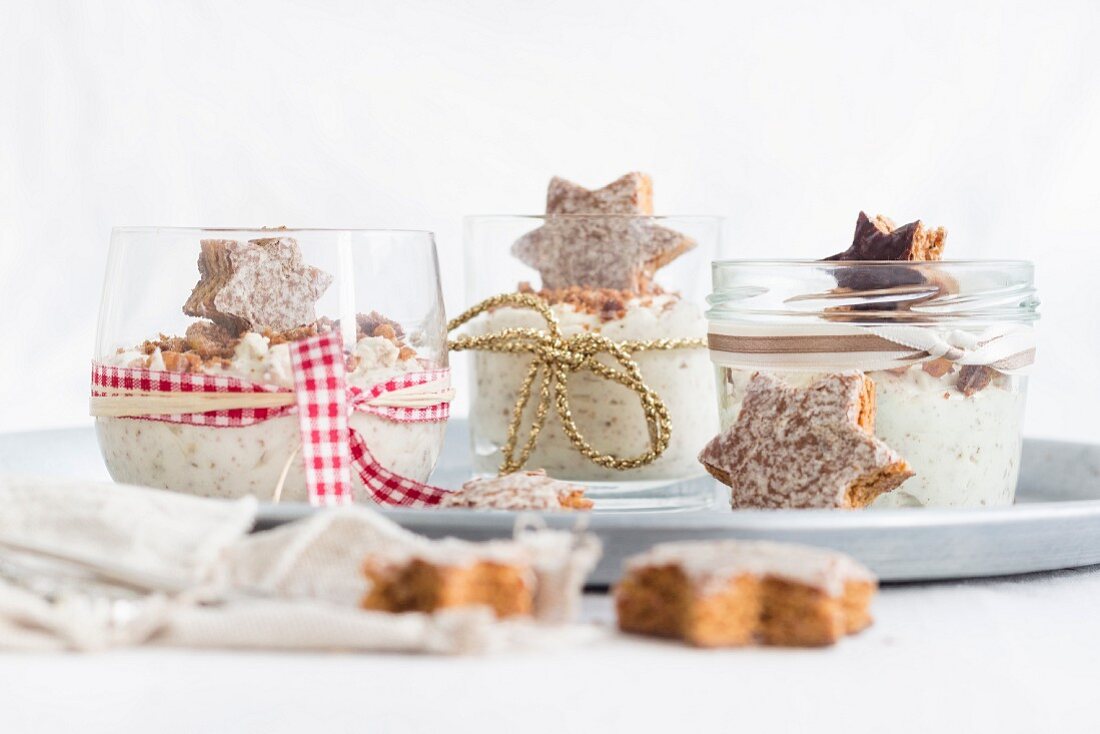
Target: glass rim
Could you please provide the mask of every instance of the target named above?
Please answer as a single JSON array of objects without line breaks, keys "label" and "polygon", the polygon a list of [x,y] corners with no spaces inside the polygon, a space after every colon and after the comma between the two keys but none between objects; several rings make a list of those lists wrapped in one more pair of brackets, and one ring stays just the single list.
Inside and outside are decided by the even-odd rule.
[{"label": "glass rim", "polygon": [[[1034,281],[1034,262],[1026,260],[948,260],[926,261],[888,260],[729,259],[712,262],[712,292],[708,297],[708,319],[719,321],[747,319],[789,322],[795,320],[829,318],[829,313],[843,307],[852,312],[846,322],[855,325],[890,323],[980,322],[1005,320],[1036,321],[1039,302]],[[923,276],[916,280],[896,277],[906,273]],[[836,281],[835,287],[824,284],[822,278]]]},{"label": "glass rim", "polygon": [[716,270],[736,267],[743,268],[791,267],[834,268],[895,268],[900,267],[933,268],[945,269],[949,267],[967,268],[1034,269],[1034,261],[1019,259],[971,259],[914,261],[904,260],[833,260],[811,259],[774,259],[730,259],[716,260],[712,262],[712,270]]},{"label": "glass rim", "polygon": [[590,214],[488,214],[466,215],[462,218],[467,222],[480,221],[507,220],[536,220],[559,219],[594,220],[602,219],[617,220],[656,220],[703,221],[720,222],[728,218],[721,215],[711,215],[689,214],[680,215],[674,214],[651,215],[643,214],[607,214],[594,213]]},{"label": "glass rim", "polygon": [[218,233],[245,232],[277,236],[281,234],[304,233],[396,234],[415,235],[427,235],[433,239],[435,232],[428,230],[393,228],[349,228],[303,227],[285,228],[237,227],[155,226],[138,226],[125,225],[112,227],[112,235],[117,233],[132,234],[153,234],[162,233],[175,234],[198,233]]}]

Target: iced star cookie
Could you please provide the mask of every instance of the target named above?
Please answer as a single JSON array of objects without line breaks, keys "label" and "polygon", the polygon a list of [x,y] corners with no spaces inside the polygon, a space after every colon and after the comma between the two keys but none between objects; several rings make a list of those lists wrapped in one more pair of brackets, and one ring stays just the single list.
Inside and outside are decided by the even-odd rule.
[{"label": "iced star cookie", "polygon": [[646,174],[630,173],[600,189],[589,190],[559,177],[553,178],[548,188],[546,216],[543,226],[521,237],[513,246],[513,255],[540,272],[543,289],[559,289],[577,286],[643,292],[657,270],[696,245],[691,238],[659,225],[649,218],[653,212],[651,179]]},{"label": "iced star cookie", "polygon": [[794,387],[767,372],[754,374],[746,390],[737,421],[709,442],[698,458],[712,476],[731,487],[732,508],[864,508],[881,494],[891,491],[914,474],[905,461],[874,435],[874,382],[860,372],[828,374],[805,388]]},{"label": "iced star cookie", "polygon": [[615,591],[618,626],[624,632],[679,639],[700,647],[740,646],[755,643],[782,646],[828,646],[871,625],[870,604],[877,588],[877,579],[867,568],[842,553],[804,546],[755,541],[707,541],[660,544],[626,561],[626,572]]},{"label": "iced star cookie", "polygon": [[315,303],[332,282],[332,275],[305,263],[296,240],[289,237],[273,237],[246,241],[203,239],[198,264],[200,279],[183,307],[184,314],[210,319],[234,335],[250,331],[283,331],[315,322]]}]

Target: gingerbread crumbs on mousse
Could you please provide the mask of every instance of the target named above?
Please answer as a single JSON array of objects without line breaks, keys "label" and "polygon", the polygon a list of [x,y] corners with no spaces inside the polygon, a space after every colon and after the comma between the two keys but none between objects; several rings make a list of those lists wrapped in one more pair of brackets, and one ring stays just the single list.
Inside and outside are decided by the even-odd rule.
[{"label": "gingerbread crumbs on mousse", "polygon": [[[159,349],[166,371],[198,373],[213,367],[228,367],[241,338],[233,335],[226,327],[210,321],[197,321],[189,326],[183,337],[160,334],[158,338],[146,341],[137,349],[149,358]],[[402,361],[414,358],[417,352],[404,341],[404,331],[398,323],[374,311],[368,314],[357,314],[357,340],[369,336],[386,338],[399,348],[398,359]],[[327,333],[338,327],[340,322],[323,317],[312,323],[280,331],[265,328],[260,332],[272,346],[300,340]],[[354,369],[358,358],[353,355],[349,359],[348,370]]]},{"label": "gingerbread crumbs on mousse", "polygon": [[623,318],[627,314],[627,303],[635,303],[642,307],[653,306],[655,297],[669,294],[661,286],[654,283],[647,283],[640,291],[574,286],[563,288],[535,290],[529,282],[524,281],[520,283],[517,289],[519,293],[535,295],[551,306],[561,304],[572,306],[576,312],[598,316],[602,322],[606,322]]}]

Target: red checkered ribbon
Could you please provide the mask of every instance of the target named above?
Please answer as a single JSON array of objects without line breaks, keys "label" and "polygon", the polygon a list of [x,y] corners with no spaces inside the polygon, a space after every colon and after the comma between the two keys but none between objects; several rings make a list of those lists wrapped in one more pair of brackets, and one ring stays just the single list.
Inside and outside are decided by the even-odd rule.
[{"label": "red checkered ribbon", "polygon": [[344,356],[339,332],[333,332],[290,343],[290,349],[307,485],[311,502],[320,505],[349,504],[352,499],[349,441],[348,406]]},{"label": "red checkered ribbon", "polygon": [[[348,503],[353,498],[349,471],[353,467],[376,503],[389,505],[422,506],[437,505],[447,491],[395,474],[378,463],[359,434],[349,424],[348,415],[356,410],[400,422],[441,422],[449,417],[449,402],[443,401],[426,406],[409,407],[373,404],[373,400],[390,393],[415,391],[416,387],[436,382],[450,375],[446,369],[405,373],[366,389],[347,386],[342,341],[336,331],[290,344],[291,359],[295,380],[294,403],[275,407],[236,408],[184,413],[167,413],[133,416],[137,419],[231,428],[250,425],[298,412],[306,479],[311,503],[320,505]],[[170,393],[288,393],[286,389],[244,381],[238,378],[198,373],[181,373],[93,364],[92,396],[104,396],[121,392],[149,396]]]},{"label": "red checkered ribbon", "polygon": [[[288,392],[282,388],[249,382],[233,377],[193,373],[170,372],[140,368],[119,367],[93,363],[92,380],[92,396],[106,396],[112,391],[138,392],[146,394],[171,393],[265,393]],[[140,416],[146,420],[223,427],[247,426],[290,413],[294,409],[292,405],[274,408],[239,408],[193,413],[170,413]]]}]

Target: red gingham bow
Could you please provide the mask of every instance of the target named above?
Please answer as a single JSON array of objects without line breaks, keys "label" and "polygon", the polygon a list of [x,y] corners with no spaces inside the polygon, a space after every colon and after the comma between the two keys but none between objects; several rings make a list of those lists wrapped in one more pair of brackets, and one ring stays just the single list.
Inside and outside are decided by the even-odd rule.
[{"label": "red gingham bow", "polygon": [[[449,374],[446,369],[404,373],[365,389],[347,386],[342,342],[337,331],[289,344],[294,375],[296,405],[272,408],[238,408],[179,414],[147,415],[138,419],[221,427],[245,426],[298,412],[302,443],[302,453],[311,504],[343,504],[352,500],[350,469],[352,465],[375,501],[383,505],[428,506],[437,504],[448,491],[394,474],[377,462],[360,435],[348,424],[349,411],[357,410],[399,422],[436,422],[449,418],[449,403],[443,402],[424,407],[376,406],[370,401],[386,393],[433,382]],[[103,390],[139,390],[143,392],[217,392],[221,393],[286,392],[283,388],[253,383],[232,377],[194,373],[181,373],[93,364],[92,395],[104,395]]]}]

